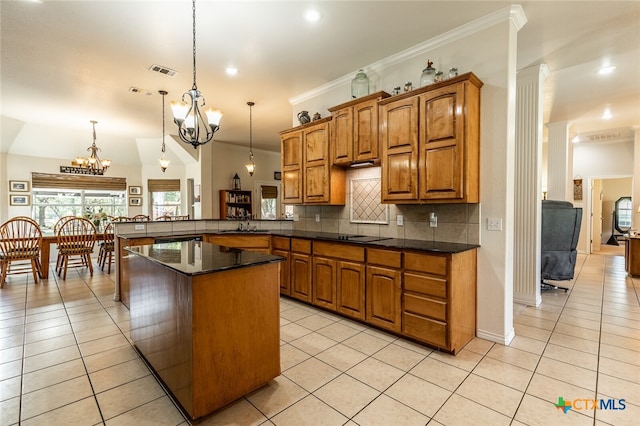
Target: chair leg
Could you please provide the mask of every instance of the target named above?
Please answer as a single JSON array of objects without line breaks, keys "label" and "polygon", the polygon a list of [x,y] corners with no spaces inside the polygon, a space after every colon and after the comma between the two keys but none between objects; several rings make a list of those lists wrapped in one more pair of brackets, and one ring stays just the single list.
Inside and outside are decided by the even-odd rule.
[{"label": "chair leg", "polygon": [[31,259],[32,275],[33,273],[34,283],[37,284],[38,282],[38,274],[39,276],[38,267],[35,259]]},{"label": "chair leg", "polygon": [[1,265],[1,270],[0,285],[0,289],[3,288],[6,280],[6,278],[8,271],[8,261],[3,261]]},{"label": "chair leg", "polygon": [[64,269],[63,276],[63,280],[66,280],[67,270],[69,260],[69,256],[65,255],[62,260],[63,265]]},{"label": "chair leg", "polygon": [[109,251],[108,254],[108,274],[110,274],[111,266],[112,261],[113,251]]},{"label": "chair leg", "polygon": [[88,265],[90,272],[90,276],[93,276],[93,266],[91,260],[90,255],[88,252],[85,256],[87,265]]},{"label": "chair leg", "polygon": [[544,281],[541,281],[541,289],[544,290],[552,290],[550,289],[559,290],[564,290],[565,293],[570,289],[567,287],[557,285],[548,283]]}]

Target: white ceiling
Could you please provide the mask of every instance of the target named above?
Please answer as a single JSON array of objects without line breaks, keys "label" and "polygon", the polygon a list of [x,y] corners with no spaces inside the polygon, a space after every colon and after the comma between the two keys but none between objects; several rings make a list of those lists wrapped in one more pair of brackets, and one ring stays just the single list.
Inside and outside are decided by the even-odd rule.
[{"label": "white ceiling", "polygon": [[[0,1],[1,26],[1,152],[67,159],[80,154],[91,142],[91,120],[97,120],[97,143],[116,164],[156,164],[162,132],[160,88],[168,91],[167,101],[178,98],[192,85],[191,54],[191,5],[190,1]],[[278,132],[291,126],[292,109],[289,99],[328,82],[354,73],[360,68],[432,38],[444,32],[515,3],[499,1],[197,1],[197,82],[208,103],[225,111],[216,141],[248,146],[249,109],[245,102],[254,100],[253,117],[254,146],[276,151],[280,149]],[[541,63],[548,63],[551,73],[545,92],[545,122],[569,121],[572,134],[627,128],[640,124],[640,1],[526,1],[521,3],[528,21],[518,35],[518,69]],[[168,139],[171,160],[183,162],[189,161],[180,148],[194,149]],[[301,18],[311,4],[322,14],[322,20],[312,25]],[[154,63],[179,71],[172,78],[147,70]],[[599,76],[595,71],[606,62],[618,67],[609,77]],[[167,106],[166,133],[176,133]],[[228,65],[236,66],[240,71],[234,78],[224,74]],[[149,95],[130,93],[132,85],[155,94]],[[607,121],[601,118],[605,108],[610,108],[613,117]]]}]

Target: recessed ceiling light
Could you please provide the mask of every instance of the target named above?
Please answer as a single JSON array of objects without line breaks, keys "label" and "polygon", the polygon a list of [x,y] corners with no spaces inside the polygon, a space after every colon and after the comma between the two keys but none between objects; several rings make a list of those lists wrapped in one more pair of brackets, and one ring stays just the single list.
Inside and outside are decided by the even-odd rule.
[{"label": "recessed ceiling light", "polygon": [[320,20],[321,19],[321,15],[319,11],[312,9],[308,9],[304,14],[305,19],[309,22],[316,22]]},{"label": "recessed ceiling light", "polygon": [[238,70],[236,67],[230,66],[226,68],[226,71],[227,75],[232,76],[234,76],[238,74]]},{"label": "recessed ceiling light", "polygon": [[615,66],[611,65],[605,65],[598,69],[597,73],[600,75],[607,75],[612,73],[616,68]]},{"label": "recessed ceiling light", "polygon": [[607,120],[612,118],[612,114],[609,108],[606,108],[601,118]]}]

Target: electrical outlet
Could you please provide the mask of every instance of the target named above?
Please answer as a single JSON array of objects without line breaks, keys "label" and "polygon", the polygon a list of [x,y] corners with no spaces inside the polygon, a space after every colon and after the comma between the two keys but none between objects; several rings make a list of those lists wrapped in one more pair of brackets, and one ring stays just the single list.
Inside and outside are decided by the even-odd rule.
[{"label": "electrical outlet", "polygon": [[397,215],[397,226],[403,226],[404,222],[403,217],[403,215]]},{"label": "electrical outlet", "polygon": [[135,230],[143,230],[145,229],[145,225],[143,224],[135,224],[134,227]]},{"label": "electrical outlet", "polygon": [[293,216],[293,221],[295,222],[299,221],[299,215],[298,213],[294,213]]},{"label": "electrical outlet", "polygon": [[487,230],[492,231],[502,231],[502,218],[488,218],[487,221]]},{"label": "electrical outlet", "polygon": [[315,220],[316,222],[320,222],[320,214],[315,214]]},{"label": "electrical outlet", "polygon": [[437,216],[436,214],[432,212],[430,216],[430,227],[434,227],[433,228],[437,227]]}]

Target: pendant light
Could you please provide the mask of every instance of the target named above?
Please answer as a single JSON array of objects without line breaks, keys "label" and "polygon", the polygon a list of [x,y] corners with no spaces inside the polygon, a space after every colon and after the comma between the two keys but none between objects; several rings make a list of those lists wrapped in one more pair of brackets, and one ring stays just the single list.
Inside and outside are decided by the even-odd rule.
[{"label": "pendant light", "polygon": [[162,172],[164,173],[170,164],[170,160],[165,158],[165,148],[166,150],[165,143],[165,96],[169,93],[163,89],[158,92],[162,95],[162,150],[161,148],[162,155],[159,160]]},{"label": "pendant light", "polygon": [[184,142],[192,145],[196,149],[212,140],[214,133],[219,130],[219,124],[222,117],[222,111],[211,108],[207,108],[204,112],[204,116],[200,108],[204,108],[206,104],[205,99],[201,94],[197,87],[196,78],[196,15],[195,0],[192,0],[193,29],[193,83],[192,88],[183,94],[181,101],[172,101],[171,106],[175,123],[178,127],[178,134],[180,139]]},{"label": "pendant light", "polygon": [[255,104],[256,103],[250,101],[246,103],[249,106],[250,110],[250,141],[249,162],[244,166],[246,167],[248,171],[250,176],[253,176],[255,170],[255,166],[254,157],[252,150],[252,108]]}]

